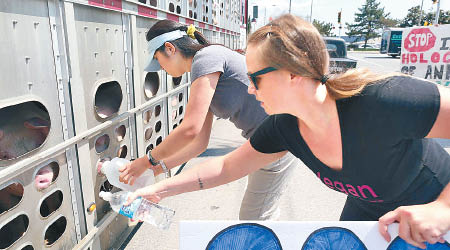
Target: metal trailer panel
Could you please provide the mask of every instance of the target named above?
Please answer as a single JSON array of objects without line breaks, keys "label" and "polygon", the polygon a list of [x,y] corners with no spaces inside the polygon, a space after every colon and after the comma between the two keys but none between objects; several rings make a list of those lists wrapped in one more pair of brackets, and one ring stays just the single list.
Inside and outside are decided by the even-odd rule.
[{"label": "metal trailer panel", "polygon": [[[63,141],[62,130],[58,98],[57,82],[52,47],[52,40],[50,30],[47,1],[43,0],[37,0],[19,1],[23,4],[17,4],[17,0],[5,0],[0,2],[0,31],[2,35],[0,41],[2,45],[0,49],[0,73],[1,77],[0,86],[0,108],[30,101],[37,101],[44,105],[50,116],[51,128],[48,136],[45,142],[38,148],[16,159],[6,160],[0,160],[0,167],[9,166],[19,161],[28,155],[44,150]],[[23,8],[24,4],[28,8]]]},{"label": "metal trailer panel", "polygon": [[184,114],[186,110],[187,98],[187,87],[180,87],[184,84],[188,83],[188,74],[186,73],[181,76],[181,79],[177,79],[175,82],[173,77],[167,74],[167,87],[168,91],[178,89],[180,89],[173,94],[172,94],[167,97],[167,116],[168,132],[170,133],[175,127],[179,125],[184,117]]},{"label": "metal trailer panel", "polygon": [[165,9],[170,13],[177,14],[175,15],[187,16],[187,0],[167,0]]},{"label": "metal trailer panel", "polygon": [[[131,41],[129,16],[120,12],[79,4],[65,2],[65,6],[68,43],[72,73],[71,84],[71,91],[73,98],[75,129],[77,134],[88,130],[125,112],[135,105],[131,97],[133,93],[131,85]],[[111,211],[108,204],[97,195],[101,189],[107,190],[111,188],[107,185],[105,177],[100,177],[97,172],[97,164],[100,160],[116,157],[131,159],[136,157],[134,129],[134,119],[127,119],[116,126],[107,128],[90,140],[78,144],[78,153],[84,198],[83,203],[86,208],[94,203],[98,206],[94,213],[87,213],[86,218],[87,232],[93,230],[98,222]],[[92,247],[105,249],[114,245],[121,234],[129,229],[128,220],[122,216],[118,216],[111,224],[107,226],[107,230],[100,233]],[[106,105],[108,115],[103,116],[97,102],[101,96]]]},{"label": "metal trailer panel", "polygon": [[182,119],[183,120],[186,109],[188,91],[187,93],[187,86],[186,88],[182,88],[178,91],[168,97],[168,106],[167,104],[168,112],[168,129],[169,133],[182,123]]},{"label": "metal trailer panel", "polygon": [[209,24],[212,24],[212,1],[207,1],[203,0],[203,21]]},{"label": "metal trailer panel", "polygon": [[[11,221],[21,215],[25,215],[28,219],[28,226],[24,235],[12,244],[11,247],[16,247],[22,244],[32,245],[35,249],[39,249],[45,246],[60,249],[71,249],[76,243],[76,233],[75,228],[69,188],[67,180],[69,179],[67,171],[65,154],[61,154],[50,159],[46,162],[26,171],[0,186],[3,189],[10,184],[14,182],[22,185],[24,189],[22,198],[18,204],[4,213],[0,217],[0,228],[2,228],[10,222],[14,223],[18,226],[17,221]],[[57,164],[60,170],[57,179],[47,188],[43,190],[37,190],[34,185],[34,179],[37,172],[40,168],[49,164]],[[45,244],[44,239],[45,235],[55,230],[54,226],[56,226],[56,232],[61,233],[58,239],[51,244]],[[57,209],[51,209],[52,213],[45,217],[40,211],[53,202],[52,206]],[[59,200],[52,199],[56,196],[61,197],[62,194],[62,201],[58,207]],[[58,219],[66,222],[65,225],[59,223]],[[9,237],[14,237],[14,234],[9,234]],[[5,193],[1,192],[4,198]]]},{"label": "metal trailer panel", "polygon": [[[30,101],[40,102],[47,109],[51,124],[50,132],[41,146],[15,159],[0,161],[0,171],[27,158],[40,153],[64,141],[63,130],[63,110],[60,105],[61,97],[57,78],[58,66],[54,64],[61,58],[55,58],[54,51],[58,43],[52,32],[56,27],[54,9],[50,9],[52,2],[44,0],[30,0],[24,1],[6,0],[0,2],[0,32],[5,35],[0,37],[0,42],[3,46],[0,50],[0,74],[3,78],[0,82],[0,88],[4,91],[0,92],[0,108],[4,108],[14,105],[21,105]],[[35,248],[39,248],[44,245],[44,235],[55,228],[51,225],[57,225],[57,232],[65,232],[49,246],[67,250],[76,244],[77,236],[74,213],[71,201],[75,201],[70,183],[71,171],[68,166],[65,153],[50,157],[45,163],[25,166],[7,181],[0,184],[0,190],[2,190],[2,198],[10,194],[3,189],[13,182],[19,183],[23,186],[24,192],[20,202],[0,215],[0,228],[7,230],[4,226],[14,222],[13,227],[17,226],[15,218],[22,215],[28,220],[28,228],[24,234],[11,245],[15,247],[31,245]],[[48,188],[39,191],[34,184],[35,176],[39,169],[50,164],[58,168],[58,176]],[[61,203],[56,205],[48,216],[41,216],[41,209],[48,206],[49,202]],[[65,221],[65,226],[57,222]],[[13,83],[13,88],[9,87]]]},{"label": "metal trailer panel", "polygon": [[197,21],[202,21],[202,5],[201,0],[191,0],[193,1],[188,1],[187,6],[187,16],[191,19],[193,19]]},{"label": "metal trailer panel", "polygon": [[[161,95],[167,91],[166,82],[167,77],[165,71],[153,72],[145,72],[144,70],[149,58],[148,53],[146,35],[149,28],[156,23],[157,20],[137,16],[132,18],[133,49],[134,67],[133,69],[134,77],[135,102],[137,107],[148,102],[152,102],[152,98]],[[136,124],[138,153],[138,157],[144,156],[148,150],[158,144],[164,139],[167,134],[167,102],[165,97],[164,99],[152,104],[142,112],[136,114]],[[159,121],[161,129],[156,133],[155,128]]]}]

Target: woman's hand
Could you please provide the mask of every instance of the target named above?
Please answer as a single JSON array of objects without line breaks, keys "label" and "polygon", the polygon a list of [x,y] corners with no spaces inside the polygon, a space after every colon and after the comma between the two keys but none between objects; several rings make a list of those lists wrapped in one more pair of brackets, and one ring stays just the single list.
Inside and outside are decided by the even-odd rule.
[{"label": "woman's hand", "polygon": [[127,206],[133,202],[136,198],[141,197],[154,203],[158,203],[160,202],[162,198],[157,191],[155,185],[151,185],[138,189],[134,192],[130,193],[126,202],[124,205]]},{"label": "woman's hand", "polygon": [[[144,156],[133,161],[119,168],[120,173],[119,180],[124,183],[127,184],[133,185],[136,179],[144,173],[151,165],[148,160],[147,156]],[[156,172],[155,175],[156,177]]]},{"label": "woman's hand", "polygon": [[387,213],[379,219],[379,231],[386,241],[390,242],[391,238],[387,230],[388,226],[389,225],[396,221],[399,222],[399,236],[411,245],[424,249],[426,248],[425,242],[432,244],[439,242],[444,244],[445,240],[442,238],[450,228],[450,207],[445,203],[438,200],[427,204],[419,205],[403,206]]}]

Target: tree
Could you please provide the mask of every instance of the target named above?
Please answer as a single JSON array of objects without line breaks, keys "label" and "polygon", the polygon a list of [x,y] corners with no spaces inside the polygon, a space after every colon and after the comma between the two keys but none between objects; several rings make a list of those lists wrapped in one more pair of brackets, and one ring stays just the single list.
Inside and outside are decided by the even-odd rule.
[{"label": "tree", "polygon": [[419,5],[408,9],[408,13],[406,17],[401,21],[400,26],[401,27],[411,27],[415,25],[419,25],[418,22],[422,19],[422,24],[425,20],[424,19],[424,15],[422,12],[422,17],[421,19],[420,16],[420,7]]},{"label": "tree", "polygon": [[326,36],[332,36],[331,31],[332,31],[333,27],[332,23],[328,23],[316,20],[313,20],[313,24],[318,30],[321,35]]},{"label": "tree", "polygon": [[398,27],[400,24],[401,20],[385,17],[382,17],[380,20],[381,24],[382,24],[383,28],[392,27]]},{"label": "tree", "polygon": [[[407,16],[401,21],[400,26],[401,27],[412,27],[416,25],[423,25],[425,22],[430,23],[434,23],[435,15],[435,11],[433,11],[426,13],[422,9],[422,18],[420,18],[420,6],[416,6],[409,9],[408,12]],[[449,24],[450,22],[450,11],[446,11],[440,10],[439,20],[439,24]],[[421,20],[421,23],[419,24],[419,20]]]},{"label": "tree", "polygon": [[[441,8],[440,11],[438,23],[441,24],[449,24],[450,22],[450,11],[446,11],[444,12]],[[435,17],[436,11],[434,11],[427,13],[426,18],[426,20],[429,22],[427,23],[432,23],[434,24]]]},{"label": "tree", "polygon": [[360,38],[364,38],[364,47],[366,47],[368,40],[379,36],[384,25],[379,20],[388,18],[389,13],[385,14],[384,8],[379,7],[380,3],[375,0],[366,0],[366,3],[360,8],[358,8],[359,12],[355,14],[354,24],[346,23],[349,32],[345,33],[350,36],[355,36]]}]

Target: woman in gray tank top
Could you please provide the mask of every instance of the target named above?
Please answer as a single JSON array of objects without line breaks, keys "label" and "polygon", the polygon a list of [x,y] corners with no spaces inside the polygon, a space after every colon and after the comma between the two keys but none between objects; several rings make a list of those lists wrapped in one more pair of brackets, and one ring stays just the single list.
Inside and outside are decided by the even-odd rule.
[{"label": "woman in gray tank top", "polygon": [[[141,175],[148,168],[152,169],[157,175],[181,164],[197,156],[204,151],[207,147],[212,127],[213,115],[224,119],[228,119],[238,128],[242,130],[242,136],[248,139],[267,115],[264,110],[254,96],[247,93],[249,82],[244,56],[221,45],[211,45],[192,25],[188,27],[170,20],[161,20],[151,27],[146,36],[148,42],[150,59],[145,71],[154,72],[164,69],[171,77],[179,77],[190,71],[192,84],[183,122],[166,137],[163,142],[150,151],[144,156],[123,167],[120,178],[123,182],[133,184],[135,179]],[[241,206],[239,218],[243,220],[259,220],[276,219],[279,215],[278,201],[285,188],[289,178],[289,173],[299,161],[290,154],[286,155],[249,176],[247,188]]]}]

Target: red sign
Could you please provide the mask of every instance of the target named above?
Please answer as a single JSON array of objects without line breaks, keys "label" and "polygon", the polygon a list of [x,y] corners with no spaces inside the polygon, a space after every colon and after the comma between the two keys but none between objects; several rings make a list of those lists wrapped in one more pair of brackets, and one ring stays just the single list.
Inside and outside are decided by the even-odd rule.
[{"label": "red sign", "polygon": [[122,0],[89,0],[88,3],[92,5],[98,6],[110,9],[121,10],[122,10]]},{"label": "red sign", "polygon": [[177,22],[179,22],[179,16],[172,14],[168,13],[166,14],[167,18],[167,19]]},{"label": "red sign", "polygon": [[185,18],[185,23],[191,25],[189,24],[194,24],[194,20],[187,18]]},{"label": "red sign", "polygon": [[429,28],[418,28],[420,29],[415,29],[410,32],[407,36],[404,41],[404,47],[407,51],[412,52],[423,52],[428,50],[434,47],[436,41],[436,37],[431,31]]},{"label": "red sign", "polygon": [[141,15],[145,16],[150,17],[156,18],[157,16],[157,10],[143,6],[138,5],[138,14]]}]

